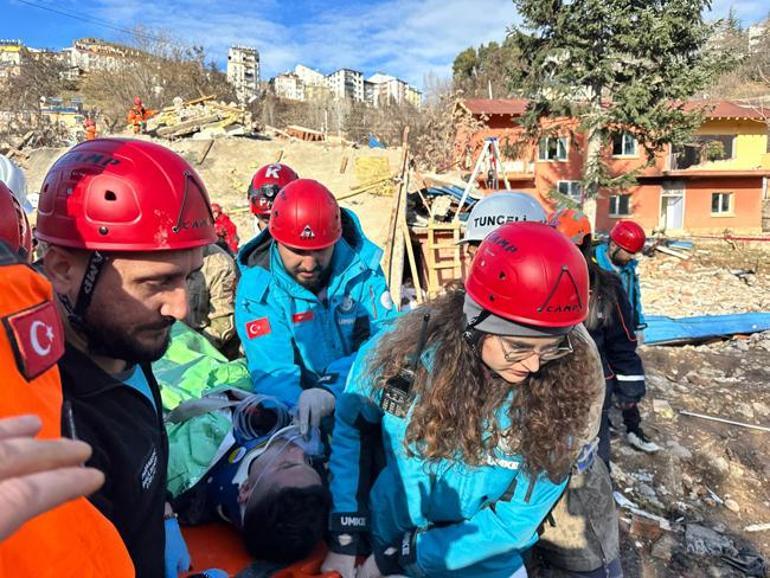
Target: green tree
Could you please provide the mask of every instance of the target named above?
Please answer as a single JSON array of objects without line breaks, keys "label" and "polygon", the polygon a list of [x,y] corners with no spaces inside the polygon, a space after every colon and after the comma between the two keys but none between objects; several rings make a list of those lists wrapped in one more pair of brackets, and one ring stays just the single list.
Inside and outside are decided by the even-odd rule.
[{"label": "green tree", "polygon": [[459,81],[471,79],[475,77],[478,66],[478,60],[476,48],[470,47],[458,54],[455,59],[453,65],[453,77]]},{"label": "green tree", "polygon": [[[519,50],[524,89],[531,102],[522,120],[530,138],[543,136],[541,120],[545,116],[578,118],[586,141],[582,179],[587,198],[595,198],[600,188],[615,188],[630,185],[634,175],[611,175],[601,152],[620,131],[632,132],[651,165],[655,154],[668,145],[682,143],[701,121],[700,111],[687,112],[682,104],[707,85],[721,69],[727,66],[729,58],[708,46],[714,26],[705,22],[703,13],[711,7],[709,0],[515,0],[523,25],[511,28],[510,37]],[[584,207],[589,214],[596,209],[592,203]]]}]

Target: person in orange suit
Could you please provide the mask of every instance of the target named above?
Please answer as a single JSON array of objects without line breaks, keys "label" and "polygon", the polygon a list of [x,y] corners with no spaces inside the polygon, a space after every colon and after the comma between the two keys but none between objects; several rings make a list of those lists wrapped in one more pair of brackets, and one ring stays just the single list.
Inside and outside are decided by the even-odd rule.
[{"label": "person in orange suit", "polygon": [[32,237],[26,215],[7,187],[0,182],[0,309],[4,330],[0,330],[0,454],[14,458],[0,460],[0,576],[28,576],[38,578],[135,578],[134,567],[117,530],[84,496],[96,491],[104,482],[104,475],[97,470],[80,466],[91,454],[91,447],[82,442],[62,439],[62,400],[61,382],[57,363],[64,350],[64,330],[54,303],[51,284],[29,266]]},{"label": "person in orange suit", "polygon": [[144,132],[146,128],[146,121],[148,117],[148,113],[140,97],[136,96],[134,99],[134,103],[128,114],[128,124],[132,126],[134,134],[140,134]]},{"label": "person in orange suit", "polygon": [[97,132],[95,120],[91,118],[88,118],[84,120],[85,138],[87,140],[94,140],[97,136]]},{"label": "person in orange suit", "polygon": [[217,244],[228,252],[234,257],[238,251],[239,238],[237,232],[237,227],[230,217],[224,213],[221,205],[217,203],[211,203],[212,211],[214,218],[214,223],[215,229],[218,239]]}]

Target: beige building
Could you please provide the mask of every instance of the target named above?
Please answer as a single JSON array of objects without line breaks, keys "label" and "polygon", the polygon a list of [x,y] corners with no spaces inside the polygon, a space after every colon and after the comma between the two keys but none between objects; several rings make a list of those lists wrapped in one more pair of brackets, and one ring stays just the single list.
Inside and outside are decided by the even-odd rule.
[{"label": "beige building", "polygon": [[412,87],[406,82],[393,76],[380,73],[376,73],[367,80],[367,101],[371,106],[378,107],[384,106],[388,104],[401,104],[405,102],[409,102],[416,107],[420,107],[421,94],[418,90]]},{"label": "beige building", "polygon": [[20,40],[0,40],[0,80],[9,78],[19,74],[21,69],[21,54],[23,46]]},{"label": "beige building", "polygon": [[276,76],[271,82],[274,93],[279,97],[291,100],[296,100],[301,101],[305,100],[305,94],[304,85],[301,79],[295,73],[284,73]]},{"label": "beige building", "polygon": [[235,46],[229,47],[226,74],[227,82],[234,87],[239,102],[246,103],[250,102],[258,96],[259,92],[260,66],[260,58],[259,53],[255,47]]}]

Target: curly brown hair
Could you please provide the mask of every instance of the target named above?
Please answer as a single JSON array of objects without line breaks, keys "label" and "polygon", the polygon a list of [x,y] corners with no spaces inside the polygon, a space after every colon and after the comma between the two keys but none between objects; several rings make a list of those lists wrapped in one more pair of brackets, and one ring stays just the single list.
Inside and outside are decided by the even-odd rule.
[{"label": "curly brown hair", "polygon": [[[431,372],[419,363],[412,389],[418,400],[411,416],[404,442],[409,453],[427,460],[460,459],[471,465],[481,465],[499,445],[508,452],[522,454],[527,471],[534,475],[544,472],[554,481],[561,480],[569,471],[585,431],[591,407],[602,392],[601,368],[586,333],[572,331],[571,339],[575,353],[542,365],[539,371],[520,384],[510,384],[487,369],[478,353],[479,349],[464,338],[465,322],[463,311],[464,290],[453,288],[429,305],[431,314],[426,348],[435,348]],[[368,374],[377,376],[373,387],[380,390],[388,379],[399,374],[417,346],[424,309],[421,308],[399,319],[394,329],[383,336],[368,360]],[[517,392],[508,410],[512,426],[503,431],[496,414],[513,391]]]}]

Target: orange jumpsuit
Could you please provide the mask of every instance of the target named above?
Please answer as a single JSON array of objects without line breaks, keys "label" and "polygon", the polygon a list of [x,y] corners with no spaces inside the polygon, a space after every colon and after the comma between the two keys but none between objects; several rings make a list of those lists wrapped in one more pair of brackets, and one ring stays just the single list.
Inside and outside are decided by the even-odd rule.
[{"label": "orange jumpsuit", "polygon": [[[62,394],[57,362],[64,349],[64,334],[59,314],[55,307],[51,284],[26,264],[18,262],[6,246],[0,243],[0,361],[0,418],[33,413],[42,419],[41,438],[61,438],[61,416]],[[0,543],[0,577],[67,578],[135,578],[134,567],[117,530],[84,498],[79,498],[40,515],[24,524],[18,531]]]}]

